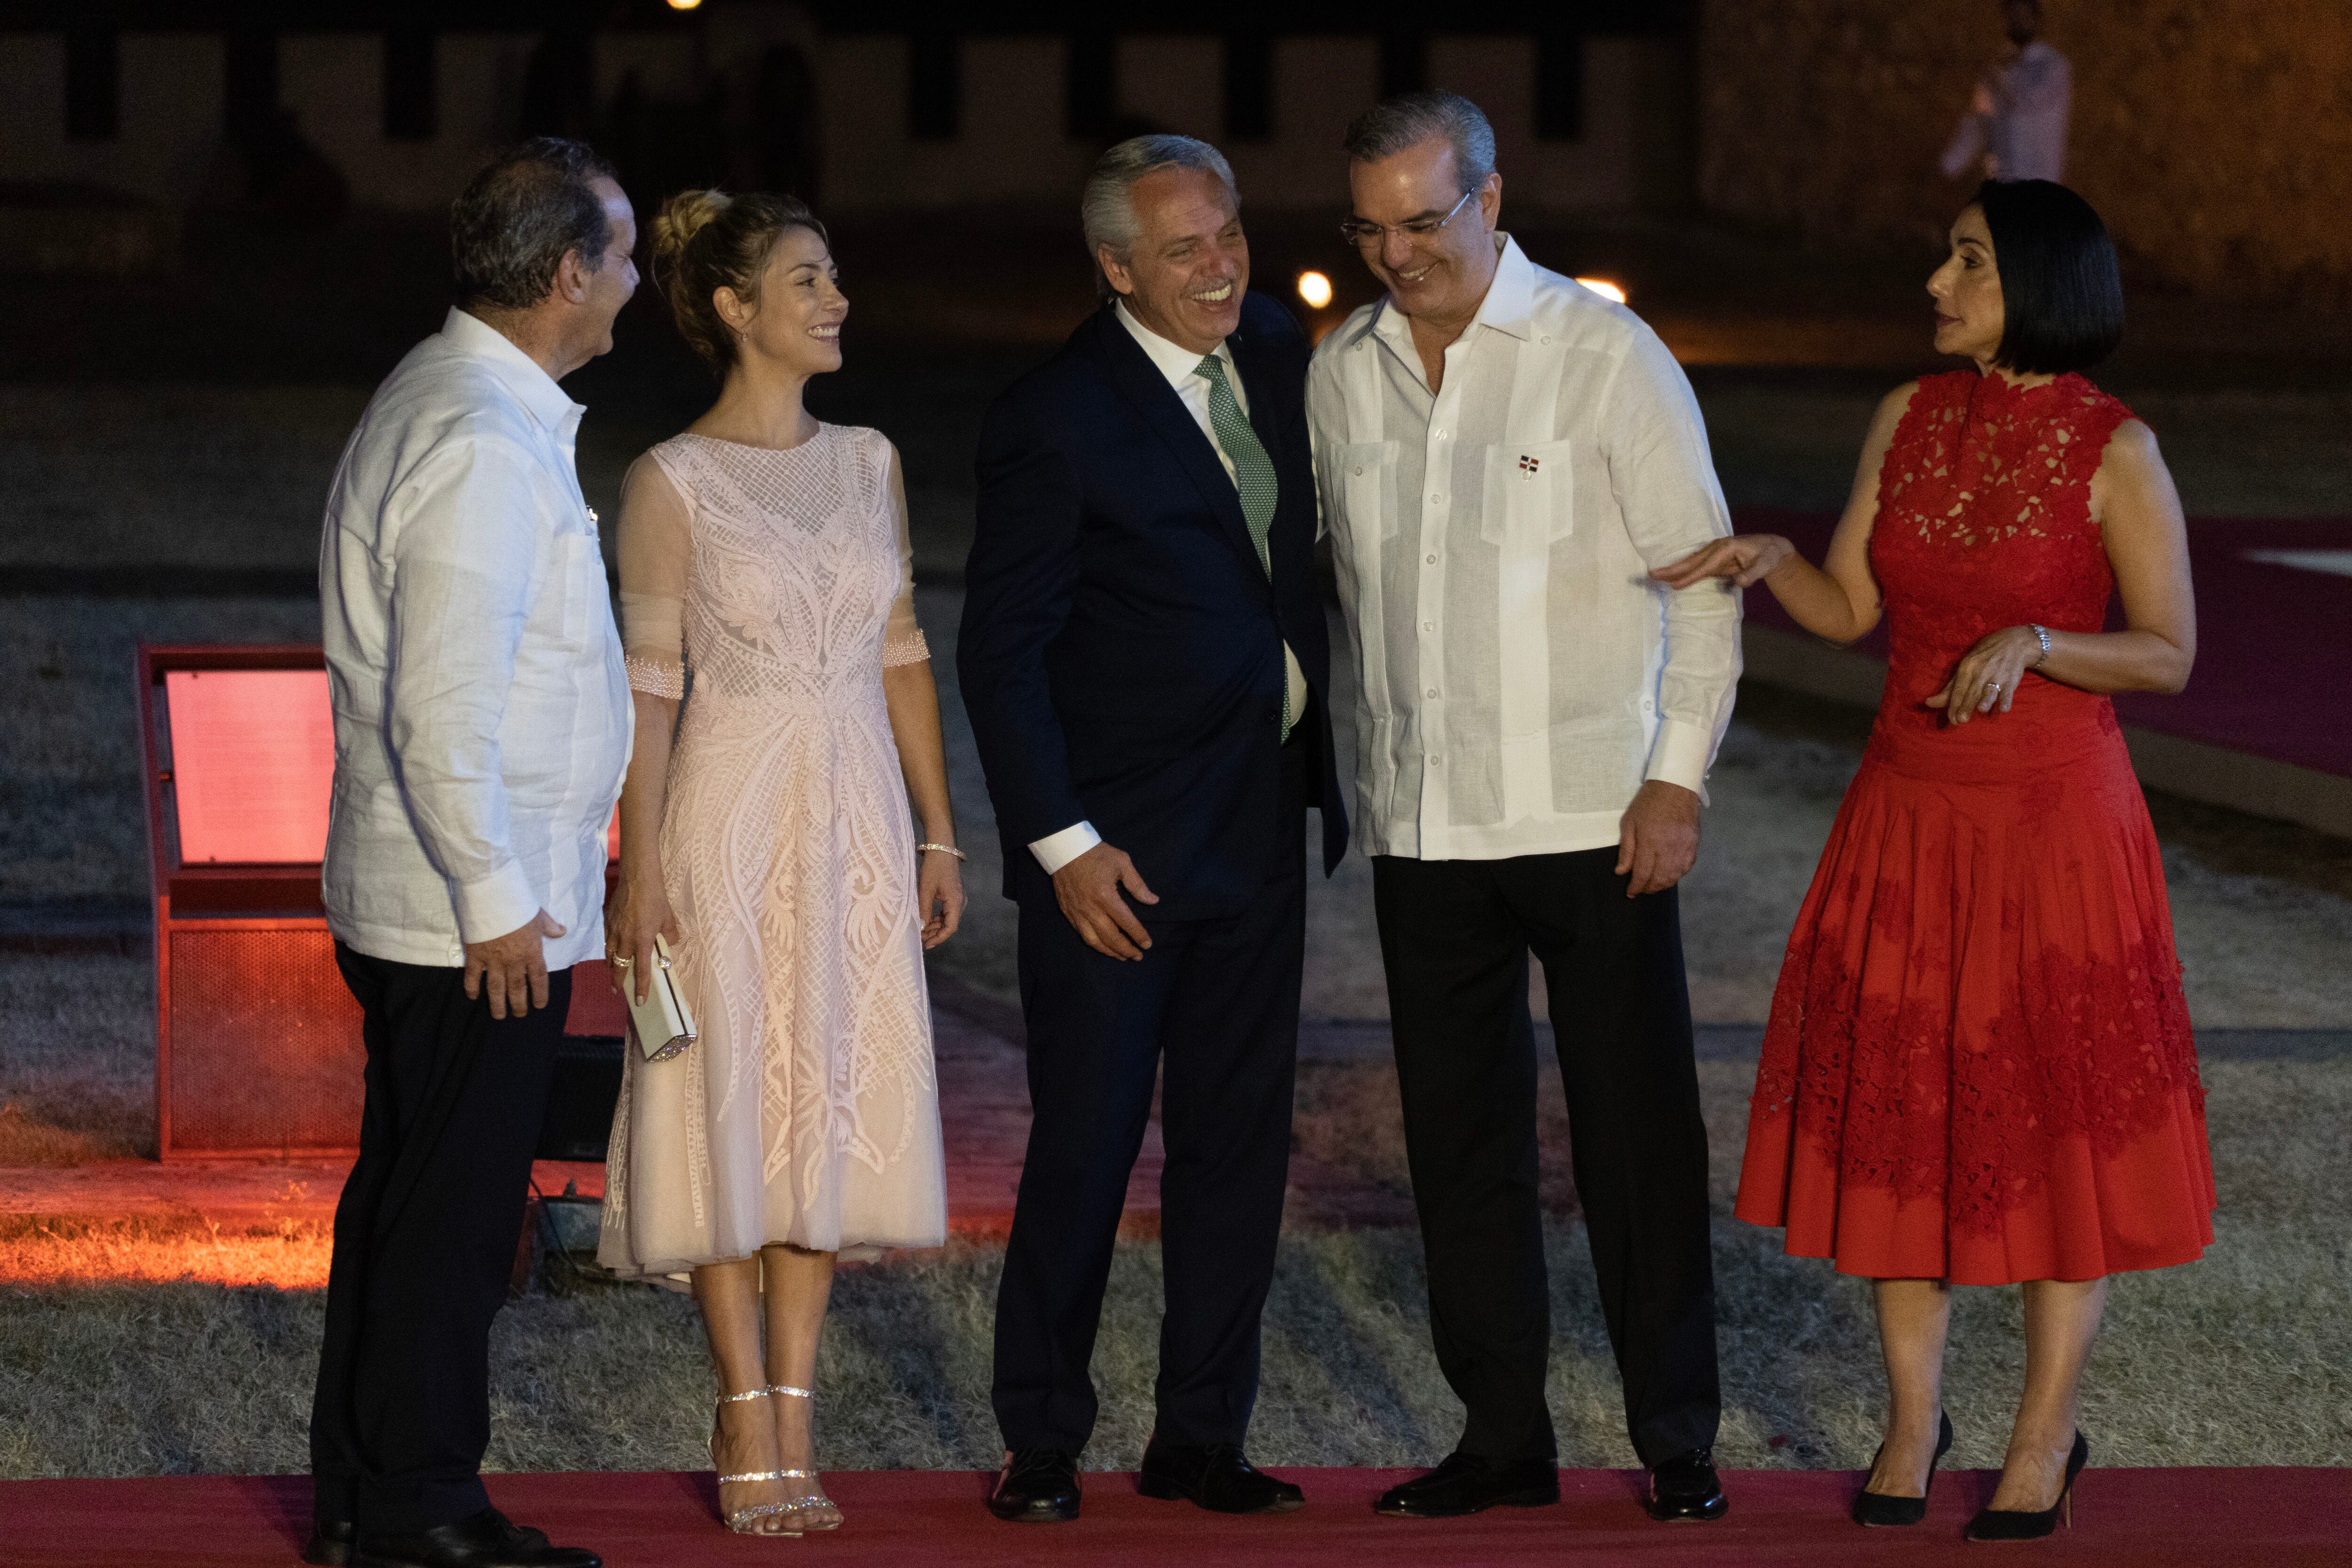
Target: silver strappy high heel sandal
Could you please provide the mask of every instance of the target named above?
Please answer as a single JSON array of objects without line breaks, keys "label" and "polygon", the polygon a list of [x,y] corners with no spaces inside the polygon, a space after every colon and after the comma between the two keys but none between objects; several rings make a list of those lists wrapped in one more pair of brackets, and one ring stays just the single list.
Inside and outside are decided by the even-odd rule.
[{"label": "silver strappy high heel sandal", "polygon": [[[731,1532],[754,1535],[800,1536],[801,1531],[767,1531],[756,1528],[760,1521],[801,1510],[808,1504],[797,1500],[758,1503],[723,1513],[723,1521]],[[806,1474],[796,1469],[717,1475],[719,1485],[771,1481]],[[775,1389],[762,1387],[719,1397],[717,1405],[771,1397]],[[714,1410],[714,1430],[709,1443],[715,1472],[719,1468],[719,1411]]]},{"label": "silver strappy high heel sandal", "polygon": [[[780,1508],[786,1512],[797,1513],[818,1508],[830,1509],[838,1516],[839,1507],[820,1489],[814,1489],[784,1504],[769,1506]],[[765,1392],[771,1394],[787,1395],[814,1402],[814,1394],[812,1391],[789,1385],[769,1385]],[[788,1468],[776,1472],[777,1476],[809,1481],[815,1480],[815,1472],[804,1469]],[[839,1517],[821,1522],[811,1522],[802,1527],[807,1531],[821,1531],[837,1529],[842,1521]]]}]

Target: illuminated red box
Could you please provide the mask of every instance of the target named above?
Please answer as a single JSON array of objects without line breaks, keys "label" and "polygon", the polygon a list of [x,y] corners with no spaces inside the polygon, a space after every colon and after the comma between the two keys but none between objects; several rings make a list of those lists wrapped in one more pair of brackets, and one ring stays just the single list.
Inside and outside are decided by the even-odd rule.
[{"label": "illuminated red box", "polygon": [[[341,979],[322,910],[320,879],[335,748],[323,656],[319,647],[141,647],[139,674],[155,922],[158,1151],[163,1159],[348,1152],[357,1148],[363,1089],[360,1010]],[[577,967],[566,1033],[598,1037],[620,1033],[619,1011],[600,963]]]}]

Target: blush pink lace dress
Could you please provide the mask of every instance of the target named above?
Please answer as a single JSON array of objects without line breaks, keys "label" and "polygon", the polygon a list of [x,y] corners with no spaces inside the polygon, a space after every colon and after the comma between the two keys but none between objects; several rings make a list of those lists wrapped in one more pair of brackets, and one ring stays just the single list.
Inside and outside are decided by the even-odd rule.
[{"label": "blush pink lace dress", "polygon": [[2028,672],[2011,710],[1954,727],[1925,704],[1975,643],[1999,627],[2033,623],[2081,634],[2101,630],[2115,581],[2088,493],[2107,444],[2130,410],[2076,374],[2027,391],[1965,370],[1920,382],[1885,458],[1868,557],[1884,592],[1891,655],[1882,709],[1790,940],[1764,1039],[1736,1214],[1786,1231],[1786,1249],[1857,1275],[1982,1284],[2086,1279],[2193,1260],[2211,1240],[2214,1190],[2200,1080],[2156,837],[2109,699]]},{"label": "blush pink lace dress", "polygon": [[802,447],[774,451],[687,434],[656,447],[630,471],[619,530],[625,654],[634,688],[684,700],[668,776],[661,842],[665,883],[684,935],[677,959],[701,1030],[698,1042],[675,1058],[649,1064],[630,1048],[609,1153],[599,1262],[625,1277],[677,1276],[699,1264],[747,1258],[769,1243],[851,1253],[940,1244],[945,1229],[941,1137],[917,903],[911,816],[882,692],[883,668],[929,657],[912,609],[911,558],[895,452],[877,431],[824,425]]}]

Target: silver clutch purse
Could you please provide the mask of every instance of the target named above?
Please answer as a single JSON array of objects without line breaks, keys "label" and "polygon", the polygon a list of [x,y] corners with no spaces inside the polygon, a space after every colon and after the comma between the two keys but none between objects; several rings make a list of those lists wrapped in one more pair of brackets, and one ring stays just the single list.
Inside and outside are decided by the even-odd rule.
[{"label": "silver clutch purse", "polygon": [[698,1031],[692,1008],[664,938],[656,935],[655,963],[645,999],[639,1000],[635,976],[625,970],[623,983],[634,1035],[646,1062],[658,1062],[679,1055],[696,1041]]}]

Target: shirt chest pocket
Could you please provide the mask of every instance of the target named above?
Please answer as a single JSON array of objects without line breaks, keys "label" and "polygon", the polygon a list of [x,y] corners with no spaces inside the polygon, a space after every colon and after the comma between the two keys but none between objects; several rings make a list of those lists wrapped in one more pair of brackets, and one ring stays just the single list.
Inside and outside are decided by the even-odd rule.
[{"label": "shirt chest pocket", "polygon": [[1480,522],[1482,538],[1489,543],[1521,549],[1546,546],[1570,537],[1573,531],[1572,441],[1549,441],[1528,444],[1501,444],[1486,447]]},{"label": "shirt chest pocket", "polygon": [[1359,548],[1374,539],[1392,539],[1400,529],[1393,497],[1399,443],[1394,440],[1339,445],[1331,448],[1331,470],[1327,479],[1329,525],[1341,544]]}]

